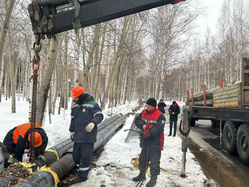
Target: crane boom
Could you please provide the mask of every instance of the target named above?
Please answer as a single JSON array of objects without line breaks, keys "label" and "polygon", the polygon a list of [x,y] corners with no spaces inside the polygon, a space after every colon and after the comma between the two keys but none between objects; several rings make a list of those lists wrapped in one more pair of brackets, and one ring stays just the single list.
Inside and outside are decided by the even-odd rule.
[{"label": "crane boom", "polygon": [[32,24],[32,29],[36,37],[36,44],[39,45],[40,39],[44,39],[46,35],[49,39],[50,38],[55,36],[55,34],[74,29],[82,28],[103,22],[118,18],[150,9],[168,4],[175,4],[185,0],[34,0],[28,7],[29,14]]}]

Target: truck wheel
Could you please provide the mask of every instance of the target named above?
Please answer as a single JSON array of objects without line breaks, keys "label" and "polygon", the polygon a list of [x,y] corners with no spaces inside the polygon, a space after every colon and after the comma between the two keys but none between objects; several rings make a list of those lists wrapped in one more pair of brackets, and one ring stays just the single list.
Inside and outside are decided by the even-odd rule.
[{"label": "truck wheel", "polygon": [[229,121],[228,120],[225,124],[224,128],[223,129],[223,134],[222,141],[223,139],[223,144],[222,144],[224,149],[230,154],[234,154],[236,151],[236,140],[237,128],[233,122]]},{"label": "truck wheel", "polygon": [[191,118],[190,121],[190,126],[195,126],[195,121],[196,123],[195,118]]},{"label": "truck wheel", "polygon": [[249,124],[242,124],[239,128],[237,134],[237,150],[240,160],[247,165],[249,165]]}]

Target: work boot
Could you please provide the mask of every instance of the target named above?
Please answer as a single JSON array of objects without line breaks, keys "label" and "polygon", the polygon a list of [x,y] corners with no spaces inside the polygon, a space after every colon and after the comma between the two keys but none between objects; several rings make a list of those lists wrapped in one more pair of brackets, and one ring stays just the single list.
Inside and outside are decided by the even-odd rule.
[{"label": "work boot", "polygon": [[82,178],[78,177],[74,179],[71,183],[72,184],[80,183],[86,181],[88,179],[86,178]]},{"label": "work boot", "polygon": [[142,174],[140,171],[139,175],[131,179],[136,182],[138,181],[142,181],[146,179],[145,174],[143,176]]},{"label": "work boot", "polygon": [[155,186],[157,178],[157,176],[152,176],[150,180],[146,185],[146,187],[151,187]]}]

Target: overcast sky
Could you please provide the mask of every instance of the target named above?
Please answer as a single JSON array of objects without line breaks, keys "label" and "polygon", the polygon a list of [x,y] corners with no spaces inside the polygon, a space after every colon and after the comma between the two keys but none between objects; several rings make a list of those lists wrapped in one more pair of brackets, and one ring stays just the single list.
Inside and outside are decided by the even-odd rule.
[{"label": "overcast sky", "polygon": [[217,22],[220,15],[220,14],[224,0],[198,0],[200,6],[203,7],[203,16],[200,16],[198,22],[201,32],[204,35],[206,32],[208,27],[210,29],[211,33],[211,34],[215,34],[217,31]]}]

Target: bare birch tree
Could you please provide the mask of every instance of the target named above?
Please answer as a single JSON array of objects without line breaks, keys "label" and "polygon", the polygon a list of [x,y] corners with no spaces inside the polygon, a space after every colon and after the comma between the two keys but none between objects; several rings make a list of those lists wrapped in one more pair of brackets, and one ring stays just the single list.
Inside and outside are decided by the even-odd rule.
[{"label": "bare birch tree", "polygon": [[36,116],[37,116],[36,122],[41,125],[43,124],[44,114],[44,113],[46,106],[50,85],[52,74],[56,60],[56,55],[58,44],[57,46],[57,41],[56,39],[52,39],[50,43],[50,48],[47,61],[48,62],[44,63],[45,68],[44,69],[44,77],[41,83],[37,99],[37,106],[40,106],[38,107],[37,108],[37,112]]},{"label": "bare birch tree", "polygon": [[0,34],[0,101],[1,103],[2,88],[3,80],[3,76],[2,78],[3,72],[2,63],[3,55],[4,45],[7,33],[9,26],[11,16],[15,2],[15,0],[13,0],[9,1],[9,4],[7,4],[7,0],[5,0],[6,11],[6,15],[5,16],[4,21]]}]

